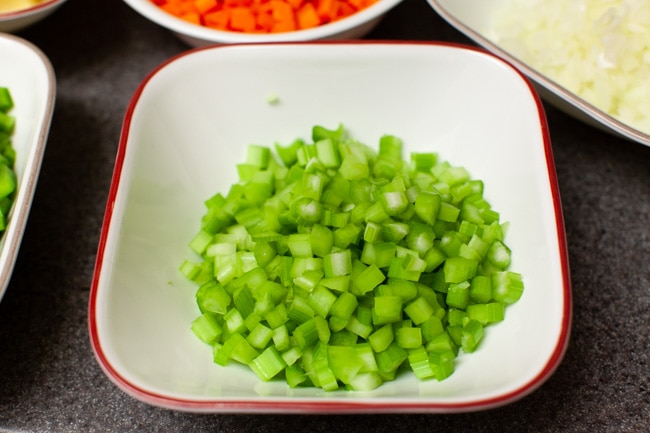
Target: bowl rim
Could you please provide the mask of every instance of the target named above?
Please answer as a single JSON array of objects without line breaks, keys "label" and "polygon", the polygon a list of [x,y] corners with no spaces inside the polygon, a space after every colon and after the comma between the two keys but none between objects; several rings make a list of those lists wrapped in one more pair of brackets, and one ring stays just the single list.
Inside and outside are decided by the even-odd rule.
[{"label": "bowl rim", "polygon": [[[88,308],[88,327],[92,350],[102,370],[115,385],[129,396],[148,404],[182,412],[201,413],[370,413],[378,411],[385,413],[452,413],[471,412],[504,406],[525,397],[543,385],[553,374],[559,366],[568,347],[572,317],[572,298],[568,254],[560,196],[550,137],[542,102],[531,83],[521,72],[493,54],[481,48],[462,44],[436,41],[402,41],[358,40],[354,41],[315,41],[219,45],[195,48],[171,57],[152,70],[137,87],[126,109],[118,146],[114,170],[106,205],[91,284]],[[400,402],[377,399],[344,400],[332,401],[306,398],[296,399],[291,398],[257,399],[213,397],[205,398],[179,398],[145,390],[132,383],[112,366],[102,349],[97,322],[98,293],[109,229],[120,183],[133,114],[147,85],[157,73],[176,60],[200,51],[220,49],[235,49],[239,46],[324,45],[359,46],[372,44],[419,45],[455,48],[480,53],[495,59],[515,72],[527,86],[538,110],[541,138],[550,187],[558,246],[558,253],[562,285],[562,314],[558,338],[544,367],[536,373],[532,379],[513,389],[493,397],[449,403],[408,401]]]},{"label": "bowl rim", "polygon": [[24,172],[18,184],[19,189],[9,214],[8,224],[3,236],[0,252],[0,301],[7,291],[25,229],[41,167],[46,146],[54,110],[56,94],[56,79],[53,67],[49,59],[40,49],[30,42],[20,37],[10,34],[0,34],[0,41],[5,41],[20,46],[36,55],[41,63],[45,72],[47,80],[47,92],[44,109],[37,123],[38,129],[34,135],[34,141],[27,147],[28,153]]},{"label": "bowl rim", "polygon": [[366,8],[339,20],[313,28],[280,33],[262,33],[258,34],[220,30],[190,23],[166,12],[148,0],[122,0],[137,12],[153,22],[177,34],[213,43],[230,43],[298,41],[327,38],[359,26],[378,18],[403,1],[404,0],[379,0]]},{"label": "bowl rim", "polygon": [[426,0],[430,5],[440,16],[475,42],[494,54],[511,64],[555,97],[578,110],[592,122],[597,127],[643,145],[650,146],[650,133],[646,133],[625,123],[602,110],[539,71],[508,52],[453,14],[438,0]]},{"label": "bowl rim", "polygon": [[42,2],[28,7],[10,11],[6,12],[0,12],[0,21],[4,20],[8,20],[12,19],[19,18],[41,12],[45,10],[55,6],[63,3],[68,0],[45,0]]}]

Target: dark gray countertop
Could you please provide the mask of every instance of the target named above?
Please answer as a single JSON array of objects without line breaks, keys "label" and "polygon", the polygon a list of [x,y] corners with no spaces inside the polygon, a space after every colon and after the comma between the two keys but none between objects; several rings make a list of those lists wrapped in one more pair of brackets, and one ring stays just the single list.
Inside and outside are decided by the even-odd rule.
[{"label": "dark gray countertop", "polygon": [[[0,305],[0,431],[41,432],[195,432],[210,431],[239,432],[326,432],[335,431],[414,432],[418,431],[543,432],[557,431],[614,432],[649,431],[650,422],[650,148],[615,138],[578,122],[551,108],[547,112],[565,219],[572,276],[574,317],[570,343],[565,358],[554,375],[536,393],[505,407],[476,413],[449,415],[285,416],[275,415],[193,415],[148,406],[119,391],[100,370],[90,347],[87,326],[87,306],[96,250],[123,117],[132,94],[145,75],[166,59],[189,48],[167,31],[147,21],[119,0],[71,0],[45,21],[18,34],[40,47],[52,62],[58,79],[57,99],[48,145],[27,228],[10,285]],[[408,0],[390,12],[369,38],[468,41],[434,13],[424,0]]]}]

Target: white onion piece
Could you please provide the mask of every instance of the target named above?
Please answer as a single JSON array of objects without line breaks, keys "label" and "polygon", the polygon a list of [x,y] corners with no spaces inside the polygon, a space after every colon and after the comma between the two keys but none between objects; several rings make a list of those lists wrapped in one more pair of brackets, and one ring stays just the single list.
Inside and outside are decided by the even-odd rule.
[{"label": "white onion piece", "polygon": [[617,119],[645,133],[650,133],[650,0],[506,0],[493,21],[491,32],[495,42],[513,55],[556,82]]}]

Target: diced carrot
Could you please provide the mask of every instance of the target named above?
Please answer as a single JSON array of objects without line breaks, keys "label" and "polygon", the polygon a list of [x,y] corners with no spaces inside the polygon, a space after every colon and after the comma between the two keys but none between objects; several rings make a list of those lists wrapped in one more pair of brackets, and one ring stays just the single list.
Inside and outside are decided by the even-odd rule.
[{"label": "diced carrot", "polygon": [[252,32],[255,28],[255,18],[251,10],[245,7],[237,7],[230,9],[230,27],[235,30],[246,32]]},{"label": "diced carrot", "polygon": [[169,13],[178,17],[181,17],[186,14],[194,10],[184,3],[168,3],[163,6],[163,10]]},{"label": "diced carrot", "polygon": [[214,28],[221,30],[227,30],[229,23],[230,15],[229,10],[224,9],[218,10],[208,13],[203,16],[205,25],[209,27]]},{"label": "diced carrot", "polygon": [[273,23],[274,25],[274,20],[270,11],[259,10],[256,16],[257,20],[257,27],[261,30],[267,33],[272,31]]},{"label": "diced carrot", "polygon": [[200,25],[201,23],[201,18],[199,14],[195,12],[188,12],[180,16],[180,18],[191,23]]},{"label": "diced carrot", "polygon": [[274,33],[280,33],[292,31],[296,30],[296,27],[295,20],[291,21],[280,21],[274,22],[271,28],[271,32]]},{"label": "diced carrot", "polygon": [[315,8],[312,3],[305,3],[297,12],[296,14],[299,28],[302,29],[312,28],[320,25],[320,20]]},{"label": "diced carrot", "polygon": [[335,15],[332,20],[334,20],[346,17],[356,12],[356,9],[347,2],[345,1],[337,1],[336,4],[336,11]]},{"label": "diced carrot", "polygon": [[194,0],[194,5],[197,11],[202,15],[204,15],[210,12],[214,11],[218,9],[218,5],[217,0]]},{"label": "diced carrot", "polygon": [[355,9],[359,10],[359,9],[363,8],[363,6],[365,2],[365,0],[347,0],[346,2]]},{"label": "diced carrot", "polygon": [[286,4],[287,3],[291,6],[294,11],[297,11],[301,6],[303,2],[303,0],[286,0]]},{"label": "diced carrot", "polygon": [[248,7],[253,3],[253,0],[223,0],[222,7],[225,8]]},{"label": "diced carrot", "polygon": [[335,14],[334,4],[334,0],[319,0],[317,3],[316,10],[318,15],[322,21],[327,22],[331,21],[331,19]]},{"label": "diced carrot", "polygon": [[273,18],[276,22],[291,23],[295,21],[293,8],[289,4],[282,0],[270,0],[269,4],[270,4],[272,10],[272,14]]}]

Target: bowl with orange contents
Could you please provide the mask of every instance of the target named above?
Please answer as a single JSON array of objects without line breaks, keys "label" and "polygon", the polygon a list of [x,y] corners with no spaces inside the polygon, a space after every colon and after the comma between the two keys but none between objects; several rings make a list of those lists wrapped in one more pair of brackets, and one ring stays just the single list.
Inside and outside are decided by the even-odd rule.
[{"label": "bowl with orange contents", "polygon": [[50,15],[57,9],[64,4],[66,0],[0,0],[0,32],[9,33],[16,32],[34,24]]},{"label": "bowl with orange contents", "polygon": [[403,0],[123,0],[134,10],[155,23],[170,30],[186,43],[194,47],[223,43],[248,43],[321,40],[332,39],[358,39],[370,32],[381,20],[385,14]]}]

